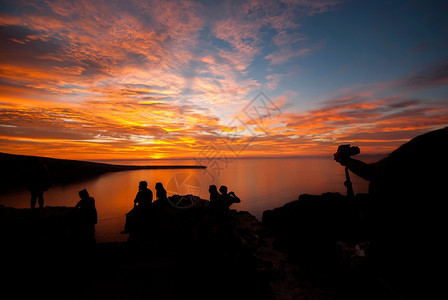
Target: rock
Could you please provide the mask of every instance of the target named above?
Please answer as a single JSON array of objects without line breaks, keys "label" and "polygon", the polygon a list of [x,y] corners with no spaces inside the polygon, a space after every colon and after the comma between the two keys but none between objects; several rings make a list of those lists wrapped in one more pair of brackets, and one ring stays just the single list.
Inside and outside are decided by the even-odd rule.
[{"label": "rock", "polygon": [[[248,212],[231,210],[225,218],[219,218],[207,210],[209,202],[201,199],[195,202],[198,204],[184,209],[173,206],[155,206],[151,213],[143,217],[144,221],[139,225],[146,230],[131,231],[128,244],[130,248],[141,253],[157,252],[157,249],[164,249],[164,256],[168,254],[173,257],[182,270],[195,270],[191,273],[201,285],[202,293],[208,294],[213,298],[226,299],[233,298],[244,299],[331,299],[325,291],[311,286],[305,277],[303,271],[299,265],[291,263],[288,253],[284,252],[277,248],[277,240],[270,230]],[[191,295],[199,296],[194,292],[190,291]]]},{"label": "rock", "polygon": [[[368,195],[360,194],[353,198],[336,193],[325,193],[321,195],[300,195],[298,200],[288,203],[281,207],[264,212],[262,222],[267,229],[271,230],[277,244],[277,248],[289,255],[287,262],[301,272],[301,280],[307,282],[309,289],[318,291],[327,297],[332,297],[344,299],[358,298],[369,299],[383,298],[383,296],[391,296],[375,281],[373,269],[369,264],[366,255],[369,243],[369,223],[365,216],[369,208],[371,199]],[[364,256],[355,255],[363,250]]]},{"label": "rock", "polygon": [[73,207],[47,207],[32,209],[22,209],[0,206],[0,234],[2,239],[0,249],[0,263],[5,276],[2,280],[2,291],[6,294],[17,299],[25,299],[33,297],[44,297],[66,298],[67,293],[73,289],[73,284],[91,268],[91,258],[94,250],[90,234],[86,236],[81,219]]},{"label": "rock", "polygon": [[2,237],[2,241],[5,248],[25,248],[30,247],[35,248],[39,246],[44,248],[49,247],[71,247],[79,243],[84,240],[82,228],[82,221],[75,208],[62,206],[52,207],[49,206],[41,208],[31,209],[22,209],[0,206],[0,233]]},{"label": "rock", "polygon": [[279,242],[287,247],[291,247],[299,249],[310,247],[311,252],[319,251],[319,244],[326,242],[334,242],[342,240],[354,245],[359,242],[366,240],[366,233],[363,229],[367,226],[364,214],[369,198],[365,195],[359,195],[354,200],[342,195],[338,193],[325,193],[319,196],[317,195],[300,195],[298,200],[288,203],[283,206],[272,210],[264,211],[262,220],[263,224],[272,230],[279,237]]}]

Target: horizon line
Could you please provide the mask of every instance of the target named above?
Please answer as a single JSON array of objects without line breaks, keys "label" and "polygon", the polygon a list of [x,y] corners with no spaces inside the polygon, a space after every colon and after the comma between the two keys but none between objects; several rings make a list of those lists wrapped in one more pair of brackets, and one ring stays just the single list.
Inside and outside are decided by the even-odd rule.
[{"label": "horizon line", "polygon": [[[237,159],[280,159],[303,158],[321,158],[332,157],[332,155],[327,155],[322,154],[318,155],[303,155],[271,156],[230,156],[226,158],[230,160]],[[197,157],[176,157],[170,158],[130,158],[102,159],[90,159],[86,161],[130,161],[151,160],[153,161],[172,160],[213,160],[205,157],[201,159]],[[391,153],[363,153],[355,156],[358,157],[371,157],[386,156]]]},{"label": "horizon line", "polygon": [[[161,158],[106,158],[94,159],[96,158],[89,159],[67,158],[62,158],[47,156],[42,156],[22,154],[16,154],[12,153],[0,152],[0,154],[12,155],[21,156],[29,156],[45,158],[53,159],[70,160],[90,162],[117,162],[140,161],[156,161],[179,160],[197,160],[199,163],[202,160],[211,160],[210,158],[200,157],[179,157],[167,158],[169,157]],[[226,158],[230,160],[237,159],[283,159],[306,158],[328,158],[332,157],[332,154],[328,155],[320,154],[314,155],[287,155],[283,156],[279,155],[269,156],[230,156]],[[356,157],[385,157],[391,153],[360,153],[362,154],[356,155]]]}]

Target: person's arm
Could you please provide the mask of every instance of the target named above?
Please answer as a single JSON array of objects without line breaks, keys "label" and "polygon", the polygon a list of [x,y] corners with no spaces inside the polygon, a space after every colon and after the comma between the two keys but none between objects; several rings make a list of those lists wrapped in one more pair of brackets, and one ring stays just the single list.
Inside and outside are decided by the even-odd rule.
[{"label": "person's arm", "polygon": [[372,164],[368,164],[359,160],[351,158],[352,157],[347,157],[345,158],[340,158],[339,163],[343,166],[345,166],[351,171],[355,174],[365,179],[366,180],[370,181],[375,177],[376,169]]},{"label": "person's arm", "polygon": [[135,199],[134,200],[134,206],[138,206],[137,205],[140,201],[140,193],[139,191],[136,195]]},{"label": "person's arm", "polygon": [[232,198],[231,203],[240,203],[241,201],[235,194],[234,192],[231,192],[228,194],[232,196],[228,198],[231,198],[231,200]]}]

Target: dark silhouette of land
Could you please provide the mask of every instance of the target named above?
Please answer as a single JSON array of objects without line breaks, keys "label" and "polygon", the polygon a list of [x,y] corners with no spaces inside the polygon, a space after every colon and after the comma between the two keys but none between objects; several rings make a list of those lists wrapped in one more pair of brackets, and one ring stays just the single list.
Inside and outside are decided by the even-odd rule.
[{"label": "dark silhouette of land", "polygon": [[146,166],[119,165],[91,162],[75,160],[57,159],[51,158],[0,153],[0,164],[2,171],[0,177],[0,191],[7,191],[16,189],[26,187],[26,175],[28,168],[27,163],[31,157],[47,166],[50,178],[52,184],[62,184],[85,179],[101,175],[108,172],[114,172],[147,169],[191,169],[206,168],[205,166],[193,165],[184,165]]}]

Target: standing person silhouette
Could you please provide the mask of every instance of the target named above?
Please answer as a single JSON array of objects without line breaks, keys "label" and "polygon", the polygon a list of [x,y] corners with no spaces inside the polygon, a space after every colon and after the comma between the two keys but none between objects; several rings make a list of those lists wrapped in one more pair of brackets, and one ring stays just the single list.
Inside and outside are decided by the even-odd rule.
[{"label": "standing person silhouette", "polygon": [[43,195],[51,186],[50,178],[47,166],[35,157],[30,157],[28,160],[28,167],[26,175],[26,181],[28,189],[31,194],[31,198],[30,205],[33,210],[36,207],[36,201],[41,209],[44,205],[44,199]]}]

